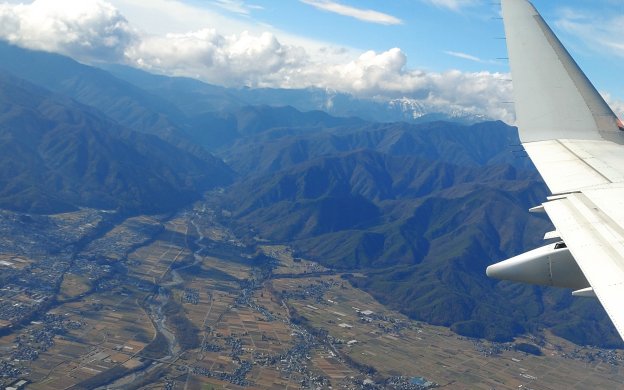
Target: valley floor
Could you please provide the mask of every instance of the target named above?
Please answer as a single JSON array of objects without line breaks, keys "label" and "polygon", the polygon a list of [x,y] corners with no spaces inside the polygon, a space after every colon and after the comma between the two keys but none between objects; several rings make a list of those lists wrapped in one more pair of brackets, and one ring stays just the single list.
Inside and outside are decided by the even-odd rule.
[{"label": "valley floor", "polygon": [[[0,301],[0,384],[4,387],[23,379],[28,389],[146,388],[151,389],[329,388],[384,388],[411,389],[437,386],[450,389],[558,389],[617,388],[624,380],[624,352],[579,347],[547,334],[516,341],[539,344],[544,355],[535,356],[514,350],[511,344],[499,344],[463,338],[443,328],[416,322],[379,304],[370,295],[350,285],[340,274],[305,259],[294,258],[290,248],[261,241],[243,242],[218,221],[217,212],[202,203],[172,217],[146,216],[117,220],[104,212],[85,210],[25,223],[18,214],[4,215],[0,230],[21,233],[2,237],[0,259],[2,282]],[[68,241],[48,254],[36,237],[62,228],[58,242]]]}]

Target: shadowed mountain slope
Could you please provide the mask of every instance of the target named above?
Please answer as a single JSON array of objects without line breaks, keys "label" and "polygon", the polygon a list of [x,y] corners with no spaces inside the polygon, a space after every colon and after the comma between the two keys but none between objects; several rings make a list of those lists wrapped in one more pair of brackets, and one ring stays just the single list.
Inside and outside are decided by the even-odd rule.
[{"label": "shadowed mountain slope", "polygon": [[[334,128],[274,128],[240,139],[219,153],[236,171],[243,175],[255,175],[276,172],[284,168],[320,157],[358,150],[374,150],[389,156],[408,156],[424,160],[473,167],[491,165],[499,163],[525,169],[532,167],[528,159],[514,158],[512,145],[518,143],[515,130],[498,122],[488,122],[467,126],[445,122],[434,122],[426,124],[412,125],[403,123],[381,124],[367,123],[363,125],[351,124]],[[410,165],[402,164],[403,169],[409,169]]]},{"label": "shadowed mountain slope", "polygon": [[183,120],[184,116],[177,108],[166,100],[147,92],[100,69],[82,64],[62,55],[25,49],[0,41],[0,69],[59,95],[68,97],[82,104],[95,108],[122,125],[137,131],[153,134],[172,139],[184,138],[180,124]]},{"label": "shadowed mountain slope", "polygon": [[0,73],[0,184],[0,207],[15,210],[46,213],[69,210],[80,206],[120,210],[131,213],[173,210],[199,197],[203,190],[231,182],[231,172],[221,161],[213,157],[200,158],[176,148],[156,137],[131,131],[110,120],[95,110],[54,94],[5,73]]},{"label": "shadowed mountain slope", "polygon": [[[545,200],[547,190],[529,160],[513,153],[513,146],[518,144],[516,130],[497,121],[469,126],[436,122],[422,125],[392,124],[369,124],[365,126],[316,129],[271,129],[241,138],[221,154],[245,178],[228,188],[224,207],[232,213],[232,221],[244,231],[295,246],[301,254],[332,267],[366,275],[348,278],[352,283],[367,290],[383,303],[419,320],[450,327],[460,334],[503,341],[523,332],[549,327],[556,333],[577,342],[619,346],[619,340],[605,313],[595,301],[564,299],[570,292],[495,281],[485,277],[485,269],[489,264],[542,244],[542,234],[553,228],[546,218],[528,213],[527,209]],[[577,326],[589,326],[588,333],[578,332]]]}]

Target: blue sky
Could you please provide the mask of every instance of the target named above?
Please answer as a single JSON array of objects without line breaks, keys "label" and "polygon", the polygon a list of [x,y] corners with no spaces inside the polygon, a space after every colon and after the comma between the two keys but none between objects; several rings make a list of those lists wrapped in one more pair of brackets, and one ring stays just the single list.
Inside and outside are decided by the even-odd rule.
[{"label": "blue sky", "polygon": [[[467,71],[479,71],[508,72],[507,61],[496,59],[507,56],[504,40],[496,39],[504,35],[499,5],[494,1],[447,1],[401,0],[384,1],[374,0],[343,0],[338,3],[361,9],[374,10],[400,19],[401,23],[394,25],[372,23],[318,9],[301,1],[254,0],[246,3],[262,7],[249,9],[250,14],[243,17],[274,26],[281,30],[347,47],[380,52],[398,46],[408,56],[408,67],[437,71],[456,69]],[[534,0],[533,3],[586,72],[599,88],[619,97],[624,97],[624,77],[618,77],[624,70],[619,62],[624,54],[624,47],[607,49],[588,36],[564,27],[572,12],[579,14],[579,22],[590,25],[620,18],[624,23],[624,1],[615,0],[569,1]],[[197,5],[219,9],[212,1],[193,1]],[[472,60],[451,55],[462,53],[476,58]],[[619,32],[624,33],[624,27]]]},{"label": "blue sky", "polygon": [[[513,111],[501,102],[512,100],[507,61],[499,58],[506,56],[503,26],[495,0],[128,0],[37,0],[20,5],[20,0],[0,2],[0,37],[21,46],[63,53],[86,63],[117,62],[164,74],[194,77],[210,83],[232,86],[299,88],[316,87],[348,92],[366,97],[390,99],[414,99],[432,107],[450,107],[513,122]],[[624,84],[620,62],[624,54],[624,0],[567,1],[534,0],[535,5],[600,91],[609,95],[609,101],[618,113],[624,112]]]},{"label": "blue sky", "polygon": [[[504,41],[497,41],[493,38],[503,36],[501,20],[492,19],[498,17],[499,7],[495,5],[477,6],[455,11],[415,0],[396,0],[387,2],[375,1],[344,1],[340,3],[364,9],[374,9],[400,19],[401,24],[389,25],[371,23],[317,9],[305,3],[298,1],[288,2],[288,6],[280,6],[279,10],[271,9],[271,1],[257,1],[266,9],[253,12],[260,19],[283,30],[350,47],[366,50],[384,51],[394,47],[400,47],[408,56],[410,67],[442,71],[449,68],[455,68],[475,71],[484,69],[483,64],[465,60],[461,60],[444,53],[448,51],[469,53],[488,61],[500,57],[505,57]],[[505,62],[487,64],[490,70],[505,70]]]}]

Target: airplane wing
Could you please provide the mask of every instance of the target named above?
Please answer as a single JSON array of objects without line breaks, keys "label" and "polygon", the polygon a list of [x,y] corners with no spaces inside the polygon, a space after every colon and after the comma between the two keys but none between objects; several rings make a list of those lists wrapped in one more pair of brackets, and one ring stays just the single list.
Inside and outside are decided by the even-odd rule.
[{"label": "airplane wing", "polygon": [[514,90],[514,99],[520,138],[526,151],[545,181],[553,196],[532,211],[545,211],[557,229],[548,236],[559,236],[563,241],[515,257],[488,267],[487,274],[496,278],[573,288],[577,290],[573,295],[594,296],[598,298],[616,327],[620,336],[624,338],[624,127],[531,3],[525,0],[502,0],[502,9]]}]

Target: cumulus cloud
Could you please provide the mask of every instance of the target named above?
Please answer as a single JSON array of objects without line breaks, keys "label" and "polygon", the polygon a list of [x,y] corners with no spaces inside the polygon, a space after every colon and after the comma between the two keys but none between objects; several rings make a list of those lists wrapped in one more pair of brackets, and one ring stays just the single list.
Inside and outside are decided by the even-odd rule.
[{"label": "cumulus cloud", "polygon": [[36,0],[30,4],[0,4],[0,38],[17,45],[28,48],[61,53],[80,59],[115,60],[122,58],[126,47],[135,39],[135,34],[124,17],[111,4],[98,0],[84,0],[80,1],[62,0]]},{"label": "cumulus cloud", "polygon": [[407,59],[404,53],[397,47],[381,53],[370,51],[365,52],[356,59],[347,63],[333,65],[326,67],[313,66],[303,72],[305,77],[314,83],[329,87],[333,85],[337,89],[350,91],[356,94],[369,96],[373,95],[400,94],[419,88],[420,81],[418,77],[412,77],[405,69]]},{"label": "cumulus cloud", "polygon": [[[350,52],[329,56],[330,47],[321,53],[299,46],[283,44],[273,33],[243,33],[224,35],[211,27],[180,34],[150,35],[137,33],[115,8],[102,0],[36,0],[30,5],[0,5],[0,37],[20,46],[57,52],[88,61],[105,61],[123,63],[162,74],[193,77],[217,85],[292,88],[316,87],[352,93],[358,96],[381,99],[409,98],[444,112],[459,111],[512,121],[514,117],[510,106],[502,103],[511,100],[511,84],[506,81],[508,75],[487,72],[469,73],[454,71],[439,73],[408,69],[406,54],[399,47],[380,52],[367,51],[354,58],[343,60]],[[58,6],[59,1],[63,1],[66,6]]]},{"label": "cumulus cloud", "polygon": [[316,8],[357,19],[362,21],[387,25],[403,24],[400,19],[390,15],[373,10],[363,9],[353,7],[341,4],[333,1],[325,0],[299,0],[302,2]]},{"label": "cumulus cloud", "polygon": [[127,50],[126,55],[129,61],[142,68],[159,72],[196,77],[206,81],[223,85],[236,86],[236,85],[263,86],[268,85],[266,80],[301,66],[306,57],[305,51],[299,48],[282,45],[273,34],[267,32],[257,36],[244,32],[238,35],[223,36],[213,29],[204,29],[184,34],[169,34],[164,37],[146,37],[141,42]]},{"label": "cumulus cloud", "polygon": [[318,63],[309,63],[304,66],[277,74],[274,82],[281,87],[292,88],[306,87],[311,85],[348,92],[361,97],[389,99],[406,97],[420,101],[429,107],[443,112],[458,111],[514,122],[514,108],[505,102],[511,101],[512,89],[508,74],[485,72],[463,72],[456,70],[441,73],[407,69],[407,57],[400,49],[394,48],[384,52],[367,51],[354,60],[346,63],[329,65]]},{"label": "cumulus cloud", "polygon": [[512,100],[512,88],[508,74],[485,72],[461,72],[455,70],[431,75],[431,84],[427,101],[442,106],[446,105],[456,110],[463,110],[475,115],[484,115],[490,118],[501,119],[511,123],[515,122],[514,106],[504,103]]},{"label": "cumulus cloud", "polygon": [[624,102],[620,100],[613,98],[609,93],[605,92],[600,92],[607,103],[618,117],[623,120],[624,120]]}]

